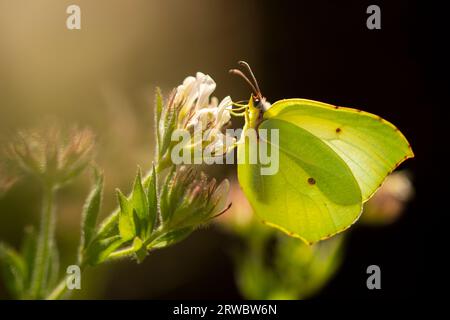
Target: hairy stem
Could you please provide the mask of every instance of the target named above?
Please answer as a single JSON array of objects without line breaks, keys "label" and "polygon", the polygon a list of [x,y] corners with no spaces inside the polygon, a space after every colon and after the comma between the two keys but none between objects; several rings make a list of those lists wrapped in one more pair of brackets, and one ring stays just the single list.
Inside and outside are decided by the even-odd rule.
[{"label": "hairy stem", "polygon": [[66,276],[63,277],[63,278],[52,291],[46,298],[46,300],[54,300],[61,299],[62,297],[67,291]]},{"label": "hairy stem", "polygon": [[37,249],[35,261],[33,269],[31,289],[31,296],[35,298],[41,298],[45,287],[50,260],[51,250],[54,244],[55,222],[54,201],[56,189],[53,185],[49,184],[44,187],[43,202],[40,225],[39,237],[38,238]]},{"label": "hairy stem", "polygon": [[[62,298],[64,296],[68,289],[67,284],[67,280],[68,276],[66,273],[59,282],[53,289],[46,297],[45,300],[58,300]],[[80,276],[86,266],[86,264],[82,263],[83,264],[79,265],[80,271]]]},{"label": "hairy stem", "polygon": [[[67,276],[65,275],[61,280],[46,298],[46,300],[54,300],[61,299],[67,291],[67,286],[66,282]],[[104,262],[110,262],[130,257],[135,253],[134,248],[131,246],[116,251],[110,254],[109,257]],[[161,228],[154,231],[150,237],[144,242],[143,246],[150,250],[149,245],[163,235],[165,231],[163,228]],[[82,272],[85,266],[83,263],[80,268]]]}]

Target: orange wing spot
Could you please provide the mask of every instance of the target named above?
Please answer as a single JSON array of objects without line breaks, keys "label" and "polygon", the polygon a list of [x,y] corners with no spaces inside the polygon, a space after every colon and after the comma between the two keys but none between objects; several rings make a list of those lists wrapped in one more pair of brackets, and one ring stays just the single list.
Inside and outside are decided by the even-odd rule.
[{"label": "orange wing spot", "polygon": [[310,177],[311,178],[308,178],[307,182],[311,185],[312,185],[316,184],[316,180],[314,178]]},{"label": "orange wing spot", "polygon": [[342,131],[341,128],[336,128],[335,132],[336,130],[336,133],[340,133]]}]

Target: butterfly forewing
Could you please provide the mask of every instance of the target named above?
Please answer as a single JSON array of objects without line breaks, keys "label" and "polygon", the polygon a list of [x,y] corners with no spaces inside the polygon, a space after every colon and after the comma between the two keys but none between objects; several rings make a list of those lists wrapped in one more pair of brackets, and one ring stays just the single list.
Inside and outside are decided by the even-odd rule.
[{"label": "butterfly forewing", "polygon": [[360,110],[338,107],[315,101],[303,99],[287,99],[276,102],[265,114],[263,118],[284,120],[307,131],[327,144],[348,166],[351,170],[360,187],[363,201],[367,201],[380,186],[388,174],[392,172],[400,163],[409,158],[413,157],[413,153],[407,140],[395,126],[378,116]]}]

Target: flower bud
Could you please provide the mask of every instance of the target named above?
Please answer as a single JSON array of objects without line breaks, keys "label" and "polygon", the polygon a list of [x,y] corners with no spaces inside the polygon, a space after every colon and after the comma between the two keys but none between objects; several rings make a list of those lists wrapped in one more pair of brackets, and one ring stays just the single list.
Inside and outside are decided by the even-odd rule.
[{"label": "flower bud", "polygon": [[192,167],[181,166],[177,170],[170,178],[162,192],[161,199],[161,211],[163,222],[166,228],[173,230],[185,228],[189,227],[194,228],[203,224],[227,210],[226,204],[228,199],[229,183],[227,179],[218,184],[215,179],[210,179],[202,172],[198,174]]},{"label": "flower bud", "polygon": [[388,176],[383,184],[380,188],[374,195],[365,205],[364,211],[362,215],[362,222],[367,224],[378,225],[384,225],[395,222],[403,213],[407,204],[414,194],[414,187],[408,174],[404,171],[398,171]]}]

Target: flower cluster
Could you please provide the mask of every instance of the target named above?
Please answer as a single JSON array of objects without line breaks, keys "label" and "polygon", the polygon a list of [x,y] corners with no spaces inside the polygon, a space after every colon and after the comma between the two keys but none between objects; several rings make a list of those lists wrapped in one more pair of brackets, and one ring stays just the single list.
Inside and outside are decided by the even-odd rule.
[{"label": "flower cluster", "polygon": [[38,127],[32,130],[28,130],[19,132],[14,140],[7,149],[7,155],[11,163],[15,163],[21,172],[33,174],[46,184],[50,184],[54,186],[58,186],[66,183],[81,172],[90,161],[94,143],[93,135],[91,131],[87,129],[79,130],[75,128],[65,131],[55,124],[47,126]]},{"label": "flower cluster", "polygon": [[208,179],[206,175],[202,172],[198,174],[192,167],[181,166],[168,177],[161,195],[161,210],[163,223],[166,223],[169,229],[194,228],[221,214],[225,210],[230,206],[226,207],[229,189],[229,181],[226,179],[218,184],[215,179]]},{"label": "flower cluster", "polygon": [[210,97],[216,87],[214,80],[208,75],[198,72],[195,77],[191,76],[187,77],[177,88],[170,99],[167,106],[162,113],[158,128],[158,135],[161,139],[160,148],[162,148],[161,153],[164,154],[170,149],[170,137],[175,130],[185,130],[191,135],[191,141],[184,146],[185,150],[193,152],[194,148],[198,147],[202,149],[204,154],[209,154],[215,157],[224,155],[233,147],[236,141],[235,137],[223,133],[224,128],[229,124],[231,117],[229,109],[232,107],[232,101],[229,96],[225,97],[221,102],[215,97]]}]

